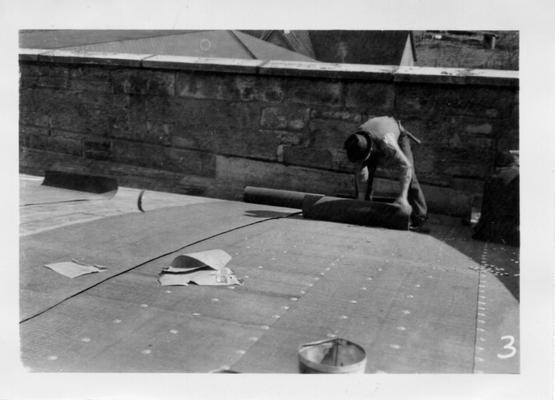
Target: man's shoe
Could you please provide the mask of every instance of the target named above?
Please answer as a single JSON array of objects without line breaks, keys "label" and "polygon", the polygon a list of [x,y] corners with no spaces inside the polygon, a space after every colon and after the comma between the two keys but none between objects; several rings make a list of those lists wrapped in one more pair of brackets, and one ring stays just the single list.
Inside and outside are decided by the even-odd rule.
[{"label": "man's shoe", "polygon": [[431,233],[431,229],[429,227],[421,226],[410,225],[409,228],[410,231],[420,233],[427,234]]},{"label": "man's shoe", "polygon": [[414,216],[411,218],[411,222],[409,226],[409,230],[420,233],[424,233],[427,234],[431,232],[430,228],[423,226],[426,224],[428,217],[426,216]]}]

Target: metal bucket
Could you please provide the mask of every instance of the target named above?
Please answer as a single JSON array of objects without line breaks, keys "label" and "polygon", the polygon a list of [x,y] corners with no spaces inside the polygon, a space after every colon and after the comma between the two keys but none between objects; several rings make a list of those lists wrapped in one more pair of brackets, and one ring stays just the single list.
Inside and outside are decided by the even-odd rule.
[{"label": "metal bucket", "polygon": [[301,373],[364,373],[367,361],[365,350],[357,344],[341,338],[333,338],[305,344],[301,345],[298,350],[299,365]]}]

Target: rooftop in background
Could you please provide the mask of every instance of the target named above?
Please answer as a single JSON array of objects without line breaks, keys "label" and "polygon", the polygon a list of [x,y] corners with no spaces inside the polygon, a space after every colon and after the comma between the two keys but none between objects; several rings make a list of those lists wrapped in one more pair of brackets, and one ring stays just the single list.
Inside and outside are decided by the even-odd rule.
[{"label": "rooftop in background", "polygon": [[378,31],[356,30],[248,30],[244,32],[266,41],[313,58],[322,62],[370,64],[381,65],[395,65],[412,66],[416,60],[416,54],[414,46],[414,42],[411,31]]},{"label": "rooftop in background", "polygon": [[20,35],[20,48],[58,49],[139,54],[172,55],[185,56],[271,60],[302,61],[314,61],[311,57],[283,48],[238,31],[228,30],[162,30],[158,31],[110,30],[21,30]]},{"label": "rooftop in background", "polygon": [[415,44],[418,54],[417,66],[469,68],[511,70],[519,70],[519,31],[414,31]]}]

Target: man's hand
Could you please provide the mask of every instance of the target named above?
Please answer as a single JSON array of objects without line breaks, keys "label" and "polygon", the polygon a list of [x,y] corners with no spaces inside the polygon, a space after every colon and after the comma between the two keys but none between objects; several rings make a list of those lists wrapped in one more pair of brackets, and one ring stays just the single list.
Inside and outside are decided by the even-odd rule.
[{"label": "man's hand", "polygon": [[368,168],[362,163],[355,165],[356,172],[355,173],[355,179],[357,187],[357,198],[360,200],[365,200],[367,193],[368,189],[369,173]]},{"label": "man's hand", "polygon": [[395,205],[399,206],[400,210],[402,213],[410,216],[412,212],[412,208],[405,197],[404,196],[400,196],[392,203]]}]

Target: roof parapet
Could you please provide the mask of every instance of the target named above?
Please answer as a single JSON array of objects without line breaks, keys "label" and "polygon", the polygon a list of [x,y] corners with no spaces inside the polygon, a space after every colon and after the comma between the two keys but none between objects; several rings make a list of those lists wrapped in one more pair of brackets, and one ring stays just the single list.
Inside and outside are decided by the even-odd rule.
[{"label": "roof parapet", "polygon": [[215,58],[206,58],[166,55],[106,53],[65,50],[19,49],[19,60],[23,62],[41,62],[98,65],[123,66],[141,68],[175,70],[202,71],[280,76],[306,77],[336,79],[371,80],[413,83],[447,84],[458,85],[519,86],[518,71],[499,70],[397,66],[288,61]]}]

